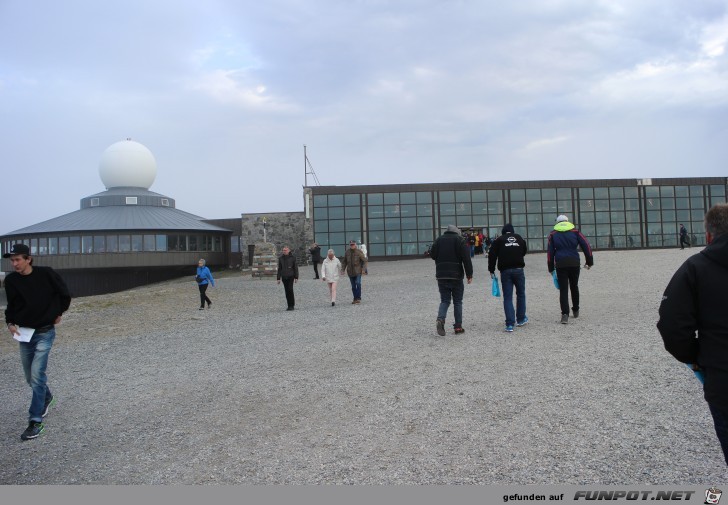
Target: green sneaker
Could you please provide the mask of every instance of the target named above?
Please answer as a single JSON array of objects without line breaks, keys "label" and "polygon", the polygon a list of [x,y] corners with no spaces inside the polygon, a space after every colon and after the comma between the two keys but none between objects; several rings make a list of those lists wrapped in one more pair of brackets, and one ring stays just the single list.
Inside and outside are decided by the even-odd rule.
[{"label": "green sneaker", "polygon": [[21,435],[21,440],[25,441],[37,438],[44,430],[44,425],[42,422],[30,421],[28,426],[25,431]]},{"label": "green sneaker", "polygon": [[52,395],[50,401],[46,401],[43,413],[42,412],[42,417],[46,417],[48,415],[50,407],[52,407],[56,404],[55,397],[53,397]]}]

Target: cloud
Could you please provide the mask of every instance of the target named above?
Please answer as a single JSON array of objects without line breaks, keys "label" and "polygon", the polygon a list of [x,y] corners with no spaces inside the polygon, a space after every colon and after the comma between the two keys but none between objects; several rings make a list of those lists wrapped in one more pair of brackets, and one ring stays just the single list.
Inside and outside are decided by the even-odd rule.
[{"label": "cloud", "polygon": [[538,149],[557,144],[567,141],[571,137],[563,135],[565,136],[560,136],[548,138],[541,139],[530,142],[525,146],[525,150],[531,150]]}]

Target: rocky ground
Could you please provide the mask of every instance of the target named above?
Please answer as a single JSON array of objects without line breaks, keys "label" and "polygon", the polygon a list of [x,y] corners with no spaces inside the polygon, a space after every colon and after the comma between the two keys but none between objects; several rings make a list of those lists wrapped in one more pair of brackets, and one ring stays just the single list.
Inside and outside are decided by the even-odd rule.
[{"label": "rocky ground", "polygon": [[491,296],[485,259],[475,258],[475,282],[465,289],[465,335],[452,335],[450,311],[445,338],[436,335],[434,324],[438,301],[433,262],[427,259],[372,263],[363,282],[363,304],[352,306],[347,278],[339,286],[339,304],[331,308],[323,283],[312,280],[312,267],[302,267],[295,312],[286,312],[282,285],[236,272],[218,274],[217,287],[209,290],[213,309],[198,312],[198,293],[192,277],[113,294],[75,299],[63,320],[49,362],[49,382],[59,402],[46,420],[46,431],[37,441],[21,442],[31,392],[24,382],[16,344],[8,335],[0,341],[0,484],[565,484],[569,485],[668,484],[713,485],[728,476],[699,382],[667,353],[655,328],[658,304],[667,281],[682,261],[698,250],[673,250],[596,252],[596,268],[581,273],[582,315],[566,325],[559,324],[558,295],[546,270],[544,254],[527,256],[528,326],[504,334],[502,303]]}]

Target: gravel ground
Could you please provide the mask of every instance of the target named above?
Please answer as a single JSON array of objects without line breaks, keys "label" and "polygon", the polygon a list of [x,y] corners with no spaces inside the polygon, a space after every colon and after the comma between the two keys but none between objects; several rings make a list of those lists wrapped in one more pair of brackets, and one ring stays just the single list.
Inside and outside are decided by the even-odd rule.
[{"label": "gravel ground", "polygon": [[581,318],[559,325],[558,295],[546,270],[544,254],[528,255],[526,268],[529,325],[504,334],[502,303],[490,295],[486,259],[475,258],[475,282],[465,289],[464,335],[452,335],[451,307],[445,337],[436,336],[434,323],[439,299],[434,278],[434,262],[427,259],[372,263],[363,282],[363,304],[352,306],[347,278],[339,284],[339,304],[331,308],[324,283],[312,279],[312,267],[302,267],[295,312],[286,312],[283,288],[273,281],[230,272],[220,277],[218,287],[208,291],[214,308],[198,312],[198,293],[192,277],[114,294],[75,299],[60,326],[49,364],[49,380],[58,402],[46,420],[46,431],[37,441],[21,442],[31,392],[24,382],[16,344],[8,335],[0,341],[0,484],[560,484],[564,485],[675,484],[703,485],[726,481],[728,475],[699,382],[665,351],[655,327],[658,304],[667,281],[683,260],[698,250],[673,250],[596,252],[596,267],[581,275]]}]

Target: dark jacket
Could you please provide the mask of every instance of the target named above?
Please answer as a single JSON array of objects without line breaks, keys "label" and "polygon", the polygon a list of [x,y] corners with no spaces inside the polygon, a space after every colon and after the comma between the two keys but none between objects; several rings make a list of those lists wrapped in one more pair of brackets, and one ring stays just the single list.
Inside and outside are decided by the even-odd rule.
[{"label": "dark jacket", "polygon": [[7,296],[7,306],[5,312],[6,323],[12,323],[18,326],[33,328],[40,328],[54,324],[55,319],[63,314],[70,306],[71,298],[68,288],[62,278],[50,267],[33,266],[30,275],[22,275],[16,272],[8,274],[4,283]]},{"label": "dark jacket", "polygon": [[515,233],[512,225],[506,225],[503,230],[503,234],[494,241],[488,253],[488,269],[490,273],[494,273],[497,264],[499,271],[516,268],[523,268],[525,265],[524,257],[527,252],[527,245],[524,239],[519,235]]},{"label": "dark jacket", "polygon": [[341,260],[341,268],[346,271],[347,275],[350,277],[355,277],[360,275],[367,270],[368,261],[362,251],[358,248],[354,249],[348,248]]},{"label": "dark jacket", "polygon": [[580,267],[580,260],[578,247],[581,247],[584,254],[587,265],[593,266],[593,256],[589,242],[573,224],[565,221],[557,224],[548,237],[547,258],[547,263],[548,271],[551,272],[556,268],[575,267]]},{"label": "dark jacket", "polygon": [[313,247],[309,249],[310,254],[311,254],[313,264],[314,263],[319,263],[322,261],[321,254],[321,247],[317,246],[318,247]]},{"label": "dark jacket", "polygon": [[449,279],[461,279],[465,276],[469,279],[473,277],[473,268],[470,256],[470,251],[465,239],[456,232],[448,231],[436,239],[431,248],[430,253],[430,257],[436,261],[436,278],[444,280]]},{"label": "dark jacket", "polygon": [[291,252],[287,255],[281,255],[278,260],[277,279],[278,281],[282,278],[286,279],[291,278],[298,279],[299,275],[297,262],[295,257]]},{"label": "dark jacket", "polygon": [[682,363],[697,364],[704,370],[705,381],[704,386],[705,399],[722,407],[724,411],[728,410],[728,313],[726,309],[726,287],[728,283],[728,234],[717,238],[702,251],[686,260],[673,276],[664,292],[660,306],[657,327],[663,339],[666,350]]}]

